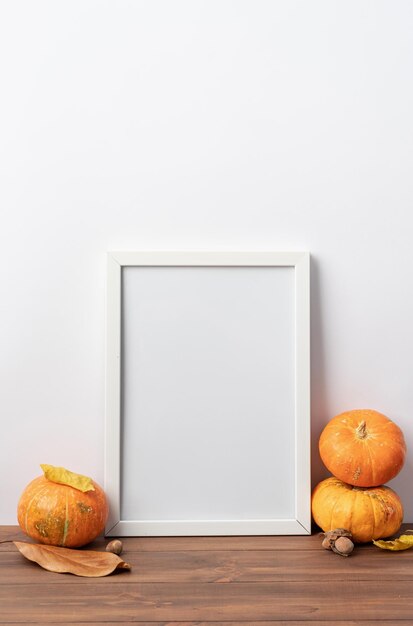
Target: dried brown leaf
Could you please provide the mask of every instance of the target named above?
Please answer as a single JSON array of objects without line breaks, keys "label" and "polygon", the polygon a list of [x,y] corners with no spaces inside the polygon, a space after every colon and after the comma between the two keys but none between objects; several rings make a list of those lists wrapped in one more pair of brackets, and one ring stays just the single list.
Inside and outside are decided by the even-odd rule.
[{"label": "dried brown leaf", "polygon": [[117,569],[131,570],[131,566],[123,561],[121,558],[113,553],[71,549],[39,544],[33,544],[25,542],[13,541],[15,545],[23,556],[29,560],[35,562],[48,571],[59,573],[70,573],[78,576],[91,577],[100,577],[109,575]]}]

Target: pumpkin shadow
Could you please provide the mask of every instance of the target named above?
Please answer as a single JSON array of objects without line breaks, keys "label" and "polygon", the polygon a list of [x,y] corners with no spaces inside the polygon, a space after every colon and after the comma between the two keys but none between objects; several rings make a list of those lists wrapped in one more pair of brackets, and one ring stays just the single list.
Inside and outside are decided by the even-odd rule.
[{"label": "pumpkin shadow", "polygon": [[[411,478],[413,474],[413,460],[409,455],[409,449],[407,452],[405,463],[399,474],[393,479],[386,484],[391,488],[400,496],[411,492]],[[402,501],[404,509],[404,523],[408,524],[411,529],[413,526],[413,507],[409,498],[402,497]]]}]

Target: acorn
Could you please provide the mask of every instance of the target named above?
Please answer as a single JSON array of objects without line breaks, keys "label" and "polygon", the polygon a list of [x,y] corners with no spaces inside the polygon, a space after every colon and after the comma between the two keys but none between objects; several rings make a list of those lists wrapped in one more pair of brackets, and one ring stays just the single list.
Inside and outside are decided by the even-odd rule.
[{"label": "acorn", "polygon": [[123,549],[123,545],[121,541],[117,539],[116,539],[109,542],[106,547],[106,551],[109,552],[119,555],[121,554]]},{"label": "acorn", "polygon": [[334,552],[342,556],[349,556],[354,549],[354,545],[351,539],[346,536],[342,536],[336,540],[332,549]]},{"label": "acorn", "polygon": [[338,528],[324,533],[324,538],[322,544],[323,549],[328,549],[342,556],[349,556],[354,548],[354,544],[352,541],[352,537],[351,533],[347,530],[342,528]]}]

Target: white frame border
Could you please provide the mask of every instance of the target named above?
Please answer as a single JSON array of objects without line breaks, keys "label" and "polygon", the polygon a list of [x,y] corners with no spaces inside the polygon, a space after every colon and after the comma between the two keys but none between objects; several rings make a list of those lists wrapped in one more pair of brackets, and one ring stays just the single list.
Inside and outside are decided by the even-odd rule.
[{"label": "white frame border", "polygon": [[[110,505],[110,512],[105,531],[105,536],[190,536],[213,535],[298,535],[311,533],[310,428],[310,256],[308,252],[273,252],[151,251],[112,251],[107,254],[106,333],[105,473],[104,486]],[[295,519],[210,520],[126,521],[120,519],[120,498],[121,352],[121,273],[124,266],[289,266],[295,268],[295,335],[296,339],[295,354],[295,431],[296,435],[295,446],[296,469],[295,482]]]}]

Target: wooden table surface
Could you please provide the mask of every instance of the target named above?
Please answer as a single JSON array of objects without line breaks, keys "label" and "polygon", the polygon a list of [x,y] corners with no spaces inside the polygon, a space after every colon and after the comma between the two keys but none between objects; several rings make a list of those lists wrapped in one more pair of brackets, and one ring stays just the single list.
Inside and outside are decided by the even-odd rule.
[{"label": "wooden table surface", "polygon": [[[320,535],[277,537],[128,538],[123,540],[124,546],[123,559],[132,565],[132,570],[121,572],[102,578],[82,578],[67,574],[54,574],[25,559],[11,543],[0,543],[0,624],[96,624],[108,626],[119,624],[147,626],[243,626],[247,624],[261,626],[401,626],[413,623],[413,550],[395,553],[381,550],[371,545],[358,546],[350,557],[344,558],[322,549]],[[0,528],[0,542],[9,539],[25,541],[26,537],[13,525]],[[108,540],[99,537],[88,549],[103,550]]]}]

